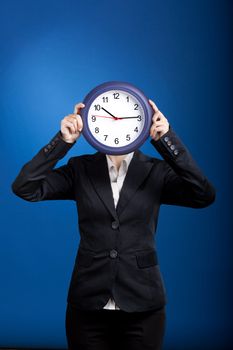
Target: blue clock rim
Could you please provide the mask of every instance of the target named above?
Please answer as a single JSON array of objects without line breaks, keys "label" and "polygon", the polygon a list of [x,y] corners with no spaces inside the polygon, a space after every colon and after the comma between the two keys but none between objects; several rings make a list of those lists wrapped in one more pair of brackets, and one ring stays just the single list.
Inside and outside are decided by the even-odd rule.
[{"label": "blue clock rim", "polygon": [[[143,92],[135,86],[131,84],[126,82],[114,81],[109,81],[101,84],[92,89],[86,96],[83,101],[86,107],[79,112],[81,116],[83,121],[83,128],[82,132],[87,141],[96,149],[103,153],[113,155],[117,155],[126,154],[131,152],[139,148],[146,140],[148,138],[152,120],[153,110],[148,101],[148,100]],[[98,141],[94,139],[88,125],[87,119],[88,115],[89,108],[95,98],[101,94],[110,90],[121,90],[129,93],[133,95],[138,99],[142,106],[144,111],[145,117],[145,123],[142,131],[140,136],[133,142],[129,145],[118,147],[105,146]]]}]

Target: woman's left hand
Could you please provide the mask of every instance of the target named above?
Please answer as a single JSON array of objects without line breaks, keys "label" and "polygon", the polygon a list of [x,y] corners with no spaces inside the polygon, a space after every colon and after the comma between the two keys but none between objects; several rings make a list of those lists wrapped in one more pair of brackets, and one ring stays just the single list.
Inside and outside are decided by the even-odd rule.
[{"label": "woman's left hand", "polygon": [[153,109],[155,113],[153,115],[152,120],[153,122],[150,129],[150,137],[156,141],[166,133],[169,129],[169,125],[168,121],[164,115],[159,110],[155,103],[151,100],[149,98],[149,102]]}]

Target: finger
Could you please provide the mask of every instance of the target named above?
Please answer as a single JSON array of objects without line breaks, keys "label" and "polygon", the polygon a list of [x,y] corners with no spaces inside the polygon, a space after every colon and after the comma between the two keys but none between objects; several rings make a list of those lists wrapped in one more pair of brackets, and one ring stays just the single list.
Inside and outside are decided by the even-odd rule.
[{"label": "finger", "polygon": [[72,113],[77,114],[79,113],[81,108],[84,108],[84,104],[80,102],[81,103],[76,104],[74,107],[74,112]]},{"label": "finger", "polygon": [[74,117],[67,117],[67,119],[66,120],[72,123],[75,129],[75,132],[78,132],[78,123],[77,116],[75,115],[72,116]]},{"label": "finger", "polygon": [[85,107],[85,104],[81,103],[79,103],[75,105],[74,110],[74,114],[79,114],[81,109]]},{"label": "finger", "polygon": [[164,115],[161,111],[157,111],[153,116],[152,119],[154,121],[158,120],[162,120],[167,121],[166,117]]},{"label": "finger", "polygon": [[166,125],[165,125],[162,123],[158,124],[160,125],[153,124],[151,127],[150,132],[152,133],[156,132],[160,132],[166,129]]},{"label": "finger", "polygon": [[152,119],[154,122],[158,120],[161,120],[162,118],[162,113],[159,111],[158,111],[153,115]]},{"label": "finger", "polygon": [[149,98],[149,102],[152,107],[156,113],[158,110],[159,110],[155,103],[151,100]]},{"label": "finger", "polygon": [[73,123],[75,123],[75,127],[77,133],[79,131],[80,133],[83,127],[83,122],[81,116],[77,114],[72,114],[71,117],[67,117],[67,121],[68,120]]},{"label": "finger", "polygon": [[156,131],[159,132],[164,131],[165,130],[165,126],[163,125],[161,126],[156,127]]},{"label": "finger", "polygon": [[81,133],[81,131],[83,127],[83,123],[82,119],[80,115],[76,115],[78,125],[78,129]]},{"label": "finger", "polygon": [[82,126],[83,124],[83,122],[81,116],[78,114],[72,114],[68,116],[67,115],[68,120],[77,122],[77,124]]},{"label": "finger", "polygon": [[155,138],[158,134],[159,133],[155,130],[154,130],[150,132],[150,136],[153,138]]},{"label": "finger", "polygon": [[68,120],[73,121],[71,120],[76,120],[76,114],[70,114],[66,116],[62,119],[64,120]]},{"label": "finger", "polygon": [[72,133],[76,133],[75,127],[73,123],[67,120],[67,121],[64,122],[63,125],[65,128],[69,128],[67,129]]},{"label": "finger", "polygon": [[63,128],[67,131],[72,134],[75,133],[76,133],[75,127],[74,127],[73,123],[72,123],[68,121],[64,123]]},{"label": "finger", "polygon": [[152,135],[157,132],[156,127],[153,125],[150,130],[150,135]]},{"label": "finger", "polygon": [[161,126],[166,126],[166,122],[165,124],[164,121],[159,121],[161,120],[155,122],[152,124],[156,127]]},{"label": "finger", "polygon": [[77,120],[77,114],[73,114],[68,116],[67,115],[66,120],[72,121],[70,122],[75,121]]}]

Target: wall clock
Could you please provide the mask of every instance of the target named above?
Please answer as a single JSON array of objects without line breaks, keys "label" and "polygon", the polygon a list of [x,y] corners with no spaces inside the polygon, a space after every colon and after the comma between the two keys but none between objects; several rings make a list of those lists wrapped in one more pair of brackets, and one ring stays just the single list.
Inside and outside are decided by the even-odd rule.
[{"label": "wall clock", "polygon": [[150,128],[152,123],[153,110],[146,97],[143,92],[131,84],[125,82],[111,81],[99,85],[90,91],[85,98],[83,102],[86,106],[80,112],[83,122],[83,134],[87,141],[96,149],[103,153],[108,154],[117,155],[130,153],[141,146],[145,141],[149,135]]}]

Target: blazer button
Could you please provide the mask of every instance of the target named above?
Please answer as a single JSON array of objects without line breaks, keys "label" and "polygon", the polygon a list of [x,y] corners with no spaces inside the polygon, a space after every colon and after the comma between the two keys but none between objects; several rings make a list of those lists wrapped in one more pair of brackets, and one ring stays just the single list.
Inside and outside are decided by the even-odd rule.
[{"label": "blazer button", "polygon": [[117,221],[113,221],[112,223],[112,227],[113,229],[117,229],[119,226],[119,222]]},{"label": "blazer button", "polygon": [[44,152],[48,152],[48,148],[44,148]]},{"label": "blazer button", "polygon": [[169,140],[167,143],[168,146],[171,146],[172,144],[173,143]]},{"label": "blazer button", "polygon": [[175,148],[174,153],[176,156],[179,154],[179,151],[176,149]]},{"label": "blazer button", "polygon": [[170,147],[171,150],[175,150],[175,145],[172,144]]},{"label": "blazer button", "polygon": [[169,141],[169,137],[166,136],[164,139],[165,142],[167,143]]},{"label": "blazer button", "polygon": [[110,257],[112,258],[116,258],[118,254],[118,252],[117,251],[113,249],[113,250],[110,251]]}]

